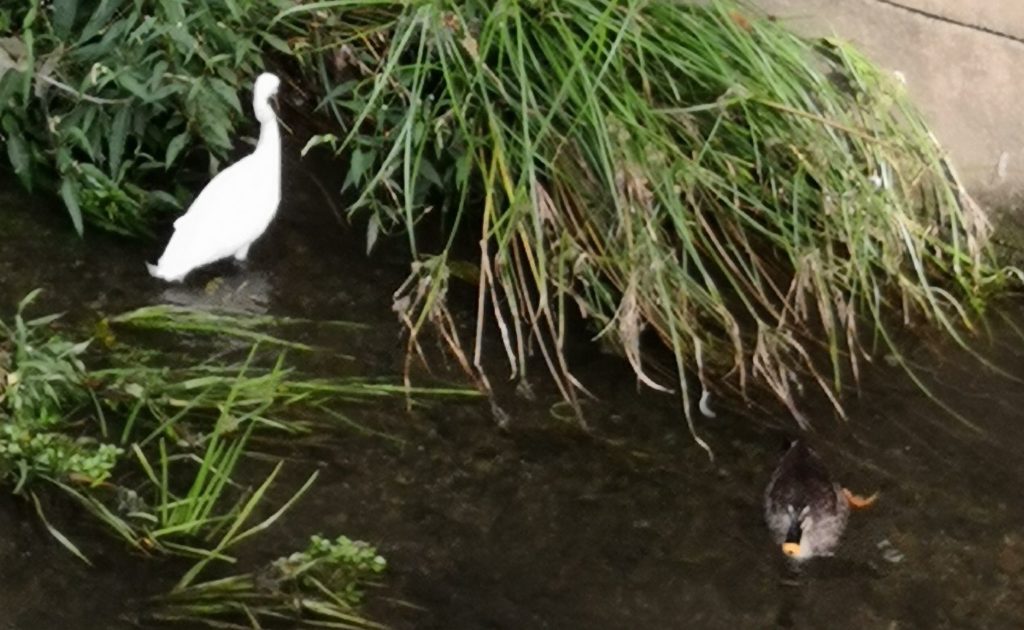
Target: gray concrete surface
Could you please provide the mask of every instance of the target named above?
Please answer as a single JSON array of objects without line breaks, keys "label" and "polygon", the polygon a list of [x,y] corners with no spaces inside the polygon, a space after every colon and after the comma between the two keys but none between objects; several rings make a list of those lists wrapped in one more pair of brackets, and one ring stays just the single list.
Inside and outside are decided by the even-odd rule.
[{"label": "gray concrete surface", "polygon": [[1018,220],[1024,210],[1024,0],[892,0],[908,7],[1007,35],[1020,41],[930,17],[877,0],[751,0],[754,4],[801,33],[812,35],[837,35],[853,43],[881,66],[904,73],[908,90],[952,158],[966,185],[983,204],[994,209],[1013,209]]}]

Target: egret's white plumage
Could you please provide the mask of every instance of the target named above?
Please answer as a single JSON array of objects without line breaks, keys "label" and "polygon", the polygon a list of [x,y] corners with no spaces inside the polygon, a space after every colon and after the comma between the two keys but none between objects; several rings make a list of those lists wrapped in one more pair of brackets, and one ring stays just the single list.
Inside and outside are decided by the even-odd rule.
[{"label": "egret's white plumage", "polygon": [[275,215],[280,199],[281,165],[281,145],[276,115],[269,102],[278,90],[280,81],[274,74],[264,73],[257,78],[254,88],[253,105],[255,116],[261,124],[259,140],[254,152],[220,172],[201,192],[184,215],[174,222],[175,231],[157,265],[146,264],[151,275],[172,282],[181,281],[191,270],[230,256],[242,261],[246,259],[250,245],[262,235]]}]

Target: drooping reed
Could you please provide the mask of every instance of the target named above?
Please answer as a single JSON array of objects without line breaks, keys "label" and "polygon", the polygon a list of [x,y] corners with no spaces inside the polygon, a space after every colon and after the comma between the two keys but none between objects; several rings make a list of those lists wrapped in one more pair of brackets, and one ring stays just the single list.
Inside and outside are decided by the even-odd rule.
[{"label": "drooping reed", "polygon": [[[425,0],[405,3],[338,0],[297,6],[278,17],[288,21],[314,12],[320,22],[308,38],[327,94],[320,105],[335,115],[343,132],[314,138],[311,145],[329,141],[352,159],[346,184],[358,192],[354,209],[370,208],[370,239],[380,230],[403,230],[417,262],[395,301],[411,332],[410,350],[427,322],[432,322],[482,380],[481,345],[484,326],[495,324],[514,376],[525,371],[530,350],[537,348],[567,399],[574,401],[580,388],[564,355],[568,329],[582,315],[596,335],[615,342],[646,385],[679,392],[693,430],[692,410],[713,388],[767,386],[803,425],[795,387],[809,377],[842,413],[840,390],[878,339],[890,343],[886,322],[927,322],[956,337],[982,307],[987,289],[1005,279],[986,246],[989,228],[984,215],[964,191],[897,81],[841,41],[801,39],[774,22],[729,1],[698,7],[665,0],[566,0],[557,3],[520,0]],[[462,235],[479,240],[477,338],[461,340],[446,309],[446,289],[457,264],[451,247]],[[677,385],[650,375],[640,343],[643,330],[652,329],[676,356]],[[424,251],[414,228],[431,212],[442,214],[450,241],[439,251]]]}]

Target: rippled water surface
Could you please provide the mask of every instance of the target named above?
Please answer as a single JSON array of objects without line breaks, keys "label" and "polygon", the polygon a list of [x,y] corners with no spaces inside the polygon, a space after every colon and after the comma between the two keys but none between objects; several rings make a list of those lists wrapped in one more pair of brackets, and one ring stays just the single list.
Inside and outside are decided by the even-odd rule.
[{"label": "rippled water surface", "polygon": [[[402,442],[345,432],[321,444],[295,444],[289,450],[294,481],[319,468],[321,476],[314,489],[252,555],[286,553],[313,533],[344,534],[376,543],[391,565],[386,586],[369,612],[395,628],[467,629],[678,628],[1024,628],[1024,387],[1009,377],[1024,378],[1024,305],[1009,300],[975,341],[982,354],[1008,373],[1000,376],[957,349],[923,339],[909,353],[932,392],[972,424],[973,428],[940,410],[898,370],[882,361],[869,365],[859,397],[853,394],[848,425],[823,412],[815,419],[817,446],[841,481],[860,492],[882,491],[875,508],[855,514],[837,557],[812,564],[794,587],[783,584],[783,566],[761,523],[760,495],[793,425],[783,414],[718,403],[716,419],[700,419],[698,428],[716,452],[712,463],[692,441],[673,398],[638,390],[628,370],[615,358],[581,349],[578,376],[602,396],[587,407],[593,433],[587,436],[552,417],[553,393],[535,369],[535,402],[504,390],[499,402],[512,419],[507,430],[498,429],[488,403],[431,404],[408,413],[401,404],[358,412],[357,421],[382,427]],[[75,322],[156,302],[215,305],[244,311],[374,323],[370,331],[317,338],[356,358],[342,367],[322,359],[323,373],[401,374],[403,346],[390,301],[407,268],[399,255],[364,256],[362,243],[340,226],[318,189],[294,175],[281,214],[244,268],[222,264],[179,286],[166,287],[147,276],[143,262],[158,257],[160,243],[143,244],[94,235],[79,242],[54,208],[12,192],[0,195],[0,312],[8,318],[19,298],[37,286],[45,290],[38,312],[65,310]],[[6,494],[0,496],[0,628],[129,629],[144,597],[166,589],[182,569],[178,564],[133,558],[72,509],[51,505],[66,523],[97,565],[86,568],[52,540],[27,504]]]}]

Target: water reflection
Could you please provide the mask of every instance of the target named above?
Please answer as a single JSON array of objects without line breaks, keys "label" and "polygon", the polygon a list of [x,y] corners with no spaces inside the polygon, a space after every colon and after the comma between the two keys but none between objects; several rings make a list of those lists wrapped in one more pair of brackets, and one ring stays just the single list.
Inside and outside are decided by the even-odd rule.
[{"label": "water reflection", "polygon": [[158,295],[157,302],[194,308],[224,311],[231,313],[255,315],[268,313],[272,288],[268,273],[252,271],[234,263],[225,263],[217,266],[219,273],[210,277],[210,271],[198,272],[190,276],[187,283],[168,284]]}]

